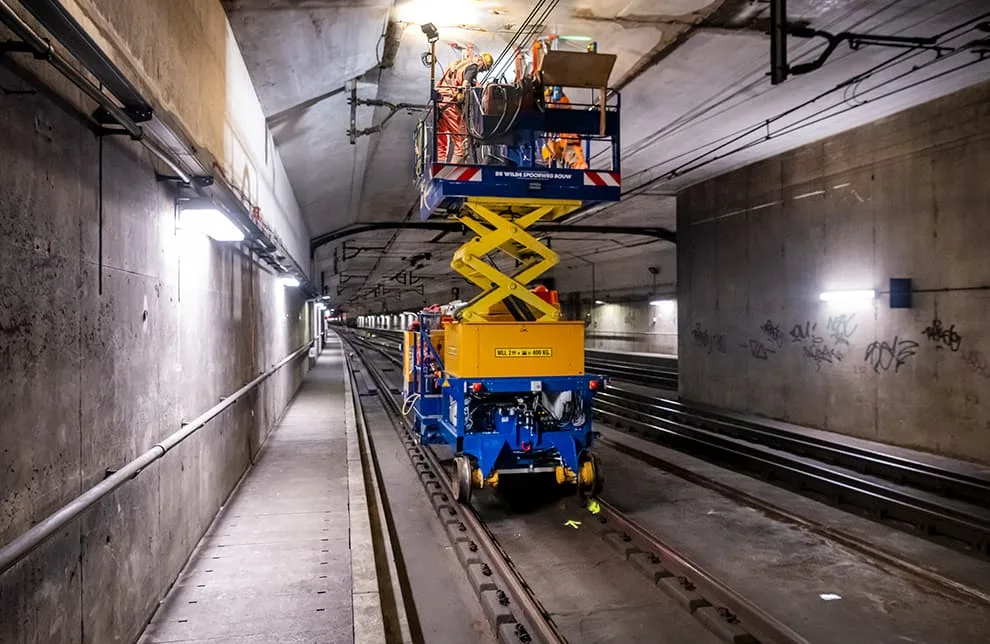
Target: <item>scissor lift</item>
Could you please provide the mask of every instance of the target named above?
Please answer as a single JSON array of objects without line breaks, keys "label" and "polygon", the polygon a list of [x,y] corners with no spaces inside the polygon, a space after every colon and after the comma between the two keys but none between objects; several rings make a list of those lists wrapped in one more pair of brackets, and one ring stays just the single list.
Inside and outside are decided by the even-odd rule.
[{"label": "scissor lift", "polygon": [[[417,171],[421,189],[420,218],[453,217],[475,235],[456,251],[450,266],[480,289],[468,303],[420,314],[414,328],[404,334],[406,412],[413,412],[417,431],[423,443],[445,443],[454,447],[458,501],[468,502],[473,489],[498,485],[500,475],[546,472],[554,474],[559,484],[575,484],[583,495],[594,496],[604,483],[600,465],[593,451],[592,396],[606,384],[604,378],[584,373],[584,322],[563,321],[556,292],[529,286],[559,261],[556,253],[527,230],[536,222],[558,220],[584,207],[620,199],[619,132],[619,94],[607,95],[607,81],[615,61],[615,55],[551,51],[543,58],[535,84],[599,92],[594,101],[572,103],[568,109],[534,104],[535,109],[519,109],[511,127],[502,127],[503,116],[468,111],[483,134],[482,154],[487,162],[457,165],[436,162],[437,99],[419,127],[417,139]],[[541,144],[563,134],[580,142],[593,169],[546,166],[540,157]],[[497,252],[508,256],[515,268],[512,273],[500,270],[492,259]],[[477,106],[486,89],[474,89]]]}]

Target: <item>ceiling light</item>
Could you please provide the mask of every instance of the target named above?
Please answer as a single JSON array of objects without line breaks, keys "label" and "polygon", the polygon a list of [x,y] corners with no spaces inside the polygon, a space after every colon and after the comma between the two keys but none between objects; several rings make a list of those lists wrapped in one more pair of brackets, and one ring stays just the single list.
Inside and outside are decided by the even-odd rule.
[{"label": "ceiling light", "polygon": [[176,227],[186,230],[194,230],[206,235],[219,242],[242,242],[245,236],[242,230],[235,225],[223,212],[216,208],[198,208],[181,209]]},{"label": "ceiling light", "polygon": [[300,286],[300,282],[297,278],[290,276],[285,276],[280,278],[280,281],[284,287],[296,287]]},{"label": "ceiling light", "polygon": [[595,304],[598,305],[602,305],[606,304],[606,302],[602,300],[595,300]]},{"label": "ceiling light", "polygon": [[862,301],[875,299],[876,294],[874,290],[845,290],[843,291],[828,291],[820,293],[819,297],[821,301],[851,302],[852,301]]}]

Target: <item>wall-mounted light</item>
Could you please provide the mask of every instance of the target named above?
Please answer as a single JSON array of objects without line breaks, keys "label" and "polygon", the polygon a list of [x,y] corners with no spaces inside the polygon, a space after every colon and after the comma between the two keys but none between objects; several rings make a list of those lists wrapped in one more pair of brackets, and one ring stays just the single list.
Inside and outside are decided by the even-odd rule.
[{"label": "wall-mounted light", "polygon": [[279,280],[284,287],[296,287],[300,286],[300,282],[297,278],[290,276],[283,276]]},{"label": "wall-mounted light", "polygon": [[177,224],[177,228],[185,230],[194,230],[206,235],[219,242],[239,242],[244,240],[245,234],[238,226],[231,221],[229,217],[218,208],[213,206],[194,201],[180,208]]},{"label": "wall-mounted light", "polygon": [[821,292],[818,298],[822,301],[833,302],[852,302],[872,300],[876,297],[876,291],[868,288],[863,290],[853,290],[831,291]]},{"label": "wall-mounted light", "polygon": [[670,313],[676,310],[677,304],[675,299],[660,299],[658,300],[654,300],[650,302],[651,306],[656,307],[663,313]]}]

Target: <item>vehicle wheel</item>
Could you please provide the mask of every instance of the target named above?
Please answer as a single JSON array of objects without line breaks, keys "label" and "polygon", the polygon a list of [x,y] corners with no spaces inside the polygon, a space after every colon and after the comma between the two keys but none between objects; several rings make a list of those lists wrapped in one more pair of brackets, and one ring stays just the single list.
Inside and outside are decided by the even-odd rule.
[{"label": "vehicle wheel", "polygon": [[472,491],[472,466],[469,458],[462,455],[454,457],[454,477],[455,499],[460,503],[466,505],[470,503]]},{"label": "vehicle wheel", "polygon": [[598,497],[601,493],[604,487],[605,480],[600,461],[596,453],[586,450],[579,455],[578,485],[577,483],[578,492],[582,499],[589,499]]}]

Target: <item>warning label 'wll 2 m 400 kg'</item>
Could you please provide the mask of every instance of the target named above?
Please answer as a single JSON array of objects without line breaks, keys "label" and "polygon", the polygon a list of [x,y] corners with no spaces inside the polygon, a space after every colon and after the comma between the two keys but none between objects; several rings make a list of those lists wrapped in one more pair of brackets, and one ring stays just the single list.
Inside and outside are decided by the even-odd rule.
[{"label": "warning label 'wll 2 m 400 kg'", "polygon": [[552,348],[495,348],[495,357],[500,358],[531,357],[552,357]]}]

